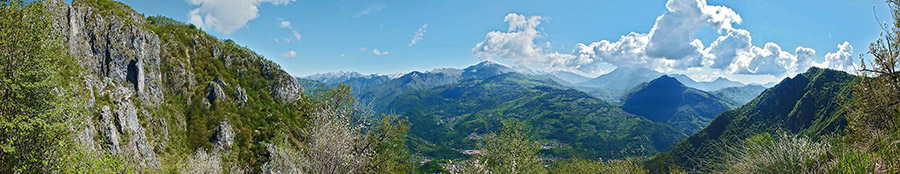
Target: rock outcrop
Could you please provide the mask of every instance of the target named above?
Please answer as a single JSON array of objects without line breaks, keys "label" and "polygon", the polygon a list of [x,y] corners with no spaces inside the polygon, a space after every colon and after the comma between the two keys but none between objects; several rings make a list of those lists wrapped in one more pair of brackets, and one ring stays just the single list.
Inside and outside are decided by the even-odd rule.
[{"label": "rock outcrop", "polygon": [[[224,42],[209,36],[199,30],[193,30],[195,35],[184,34],[194,41],[188,46],[178,40],[164,39],[142,15],[117,2],[103,0],[95,2],[88,1],[69,4],[61,0],[47,0],[46,4],[54,21],[53,27],[57,30],[65,52],[84,70],[81,75],[85,89],[90,91],[82,105],[93,113],[82,122],[88,126],[73,126],[76,140],[95,153],[121,155],[141,173],[153,173],[161,168],[160,155],[170,141],[170,134],[185,134],[191,130],[187,111],[182,111],[198,100],[207,105],[230,104],[242,107],[258,97],[249,95],[267,95],[282,103],[293,103],[301,98],[301,88],[297,81],[274,63],[232,42]],[[224,117],[205,112],[198,112],[207,116],[193,119],[211,119],[202,121],[216,122],[221,121],[219,125],[194,134],[207,136],[214,148],[209,152],[215,154],[229,153],[235,145],[236,128],[231,123],[218,119]],[[230,84],[247,75],[262,79],[260,85]],[[217,71],[197,70],[197,63],[225,66],[213,66]],[[192,144],[188,147],[200,152],[205,150]],[[185,135],[177,135],[183,143]],[[97,8],[95,3],[107,3]],[[199,59],[191,55],[201,55],[204,59]],[[207,94],[195,97],[199,91]],[[228,75],[228,79],[218,78],[223,75]],[[234,113],[224,113],[230,116],[239,115]],[[112,7],[104,6],[109,4],[120,5]],[[192,54],[203,50],[203,54]]]}]

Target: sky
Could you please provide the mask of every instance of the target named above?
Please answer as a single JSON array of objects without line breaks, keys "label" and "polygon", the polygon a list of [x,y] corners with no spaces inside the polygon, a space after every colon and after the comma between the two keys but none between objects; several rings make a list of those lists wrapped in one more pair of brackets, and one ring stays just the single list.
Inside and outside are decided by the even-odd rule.
[{"label": "sky", "polygon": [[196,25],[220,39],[230,39],[257,52],[280,65],[293,76],[304,76],[323,72],[354,71],[366,74],[390,74],[398,72],[425,71],[443,67],[462,68],[487,60],[540,71],[568,71],[591,77],[609,72],[619,66],[642,67],[668,73],[682,73],[701,81],[722,77],[746,83],[769,83],[804,72],[810,65],[853,72],[861,54],[867,51],[869,43],[879,38],[882,22],[892,23],[889,9],[883,0],[826,1],[814,0],[708,0],[641,0],[637,1],[597,0],[552,1],[462,0],[457,1],[435,0],[394,1],[360,0],[120,0],[146,16],[161,15]]}]

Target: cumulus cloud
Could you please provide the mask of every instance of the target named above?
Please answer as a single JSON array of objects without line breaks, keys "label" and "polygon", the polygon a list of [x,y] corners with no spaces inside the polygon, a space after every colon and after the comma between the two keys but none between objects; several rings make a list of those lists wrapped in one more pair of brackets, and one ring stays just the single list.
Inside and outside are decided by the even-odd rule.
[{"label": "cumulus cloud", "polygon": [[795,54],[797,58],[795,65],[792,69],[793,69],[795,73],[802,72],[806,71],[809,67],[815,66],[816,62],[815,57],[816,51],[813,49],[800,46],[798,46],[795,50]]},{"label": "cumulus cloud", "polygon": [[825,61],[817,65],[820,67],[846,71],[855,71],[857,66],[856,61],[852,59],[853,48],[850,43],[846,41],[837,45],[839,51],[827,53],[825,56]]},{"label": "cumulus cloud", "polygon": [[697,56],[697,52],[698,48],[696,44],[692,44],[695,40],[690,37],[704,26],[709,26],[719,30],[728,30],[732,29],[731,23],[741,23],[741,17],[729,8],[721,6],[711,6],[706,4],[706,0],[671,0],[666,3],[667,12],[658,17],[654,26],[649,33],[650,39],[645,49],[647,56],[670,59],[681,59],[690,56]]},{"label": "cumulus cloud", "polygon": [[376,4],[378,5],[374,5],[370,6],[363,10],[358,12],[354,15],[354,18],[362,17],[371,13],[380,11],[385,8],[387,7],[387,5],[381,4]]},{"label": "cumulus cloud", "polygon": [[276,5],[285,5],[296,0],[185,0],[192,5],[197,5],[200,6],[190,11],[187,16],[190,23],[205,28],[211,28],[222,33],[229,34],[245,26],[249,21],[258,17],[258,5],[265,3],[270,3]]},{"label": "cumulus cloud", "polygon": [[732,64],[728,68],[729,73],[744,74],[768,74],[780,76],[792,69],[788,69],[796,60],[795,56],[787,52],[782,50],[780,46],[777,43],[767,42],[763,48],[752,46],[748,51],[741,51]]},{"label": "cumulus cloud", "polygon": [[280,24],[280,28],[284,28],[291,27],[291,22],[289,21],[281,21]]},{"label": "cumulus cloud", "polygon": [[489,32],[486,36],[485,40],[477,44],[472,53],[481,59],[502,58],[509,58],[521,63],[541,64],[555,70],[575,70],[587,73],[602,71],[596,68],[601,64],[607,63],[620,66],[642,67],[659,70],[684,69],[703,66],[704,57],[708,52],[701,41],[690,37],[697,31],[706,26],[725,31],[733,30],[732,24],[741,22],[740,16],[727,7],[706,5],[706,0],[671,0],[666,4],[669,11],[657,18],[657,22],[648,34],[633,32],[623,36],[617,41],[604,40],[587,44],[579,43],[571,53],[546,53],[534,40],[542,36],[536,27],[541,24],[542,16],[527,16],[511,13],[505,17],[504,21],[510,23],[506,32],[496,31]]},{"label": "cumulus cloud", "polygon": [[[538,16],[526,16],[513,13],[508,14],[503,20],[509,25],[506,31],[494,31],[487,33],[484,40],[474,46],[472,53],[483,60],[490,60],[494,58],[507,58],[521,64],[532,64],[542,66],[548,70],[560,70],[592,74],[605,71],[610,66],[641,67],[664,72],[670,72],[679,70],[706,69],[719,73],[754,75],[770,75],[776,79],[802,72],[812,66],[818,66],[847,71],[855,66],[851,58],[852,48],[848,43],[838,44],[839,51],[825,55],[825,62],[818,63],[815,58],[816,50],[800,46],[793,49],[793,53],[786,51],[776,43],[768,42],[761,46],[753,45],[750,31],[732,26],[742,22],[741,16],[728,7],[707,5],[706,0],[669,0],[666,5],[668,11],[658,17],[655,24],[648,33],[631,32],[614,41],[605,40],[589,43],[578,43],[570,53],[561,53],[542,50],[549,49],[549,41],[538,45],[534,41],[544,35],[537,29],[544,17]],[[720,36],[707,46],[692,36],[705,27],[715,29]]]},{"label": "cumulus cloud", "polygon": [[387,55],[391,54],[387,51],[381,51],[376,48],[377,49],[372,49],[373,54],[376,55]]},{"label": "cumulus cloud", "polygon": [[510,13],[503,19],[510,24],[507,32],[498,31],[494,31],[487,33],[484,40],[476,45],[472,50],[473,54],[483,60],[490,60],[494,58],[508,58],[516,60],[519,62],[525,62],[532,63],[544,58],[544,54],[541,48],[534,43],[534,40],[541,36],[536,28],[541,22],[542,16],[532,16],[528,17],[514,13]]},{"label": "cumulus cloud", "polygon": [[289,58],[293,58],[297,56],[297,52],[293,50],[286,52],[281,55],[284,57]]},{"label": "cumulus cloud", "polygon": [[749,31],[741,29],[735,29],[727,32],[727,34],[718,37],[710,46],[706,51],[706,52],[710,53],[705,56],[712,58],[711,68],[720,68],[718,69],[727,68],[732,63],[734,58],[738,56],[739,52],[745,51],[749,50],[752,45],[751,43],[752,39],[750,36]]},{"label": "cumulus cloud", "polygon": [[427,32],[427,30],[428,24],[425,24],[417,30],[414,35],[414,36],[408,45],[408,47],[410,47],[416,44],[422,39],[423,39],[425,32]]}]

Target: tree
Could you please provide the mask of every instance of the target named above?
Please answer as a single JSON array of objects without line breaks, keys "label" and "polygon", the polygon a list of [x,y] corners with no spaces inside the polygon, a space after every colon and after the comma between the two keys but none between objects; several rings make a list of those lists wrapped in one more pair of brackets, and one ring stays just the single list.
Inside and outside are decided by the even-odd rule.
[{"label": "tree", "polygon": [[525,127],[526,125],[517,120],[511,119],[507,120],[502,120],[502,127],[499,132],[488,135],[485,139],[483,149],[485,154],[479,159],[485,163],[488,170],[492,173],[504,173],[502,174],[525,173],[531,174],[536,173],[548,173],[541,162],[541,158],[537,154],[540,147],[530,136],[529,132]]},{"label": "tree", "polygon": [[51,19],[46,10],[46,6],[40,1],[34,1],[26,3],[21,0],[2,0],[0,4],[0,141],[0,150],[0,173],[46,173],[50,171],[55,163],[53,160],[66,133],[64,119],[58,106],[58,98],[55,92],[54,63],[61,55],[61,49],[55,36],[56,32],[51,26]]},{"label": "tree", "polygon": [[870,44],[868,54],[875,58],[866,62],[865,58],[861,58],[861,66],[858,74],[863,77],[854,85],[853,100],[848,117],[849,127],[854,143],[853,147],[862,147],[866,153],[871,153],[875,159],[874,164],[864,164],[859,166],[876,167],[875,171],[891,173],[900,171],[900,143],[896,143],[900,138],[900,72],[898,72],[898,63],[900,63],[900,28],[900,1],[888,0],[887,4],[891,7],[894,20],[893,25],[883,24],[882,38]]},{"label": "tree", "polygon": [[383,115],[381,123],[368,133],[368,138],[369,144],[365,147],[374,152],[370,157],[369,163],[367,168],[369,173],[412,173],[412,167],[406,145],[406,139],[410,128],[410,124],[407,117],[401,118],[395,115]]},{"label": "tree", "polygon": [[897,130],[898,126],[898,118],[900,118],[900,72],[898,72],[898,66],[900,62],[900,27],[900,1],[890,0],[888,2],[893,14],[895,21],[893,25],[884,24],[883,29],[882,38],[870,44],[868,53],[875,58],[868,62],[863,57],[861,64],[859,75],[863,77],[855,86],[855,91],[853,96],[856,101],[850,117],[855,121],[851,125],[853,129],[857,131],[874,130]]}]

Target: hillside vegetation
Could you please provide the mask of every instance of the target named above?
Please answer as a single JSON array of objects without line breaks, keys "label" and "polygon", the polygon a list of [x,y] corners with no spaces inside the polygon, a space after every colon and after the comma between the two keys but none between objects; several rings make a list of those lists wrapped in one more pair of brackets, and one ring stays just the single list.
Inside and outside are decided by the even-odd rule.
[{"label": "hillside vegetation", "polygon": [[729,144],[738,144],[746,139],[759,134],[777,135],[781,132],[816,137],[829,135],[846,127],[846,109],[841,105],[849,99],[852,89],[851,84],[855,77],[844,72],[815,68],[810,68],[807,72],[785,80],[764,92],[757,98],[742,107],[723,113],[717,117],[705,128],[684,140],[667,153],[657,156],[656,160],[675,164],[688,170],[699,170],[714,169],[719,166],[710,166],[711,162],[726,160],[729,155]]}]

